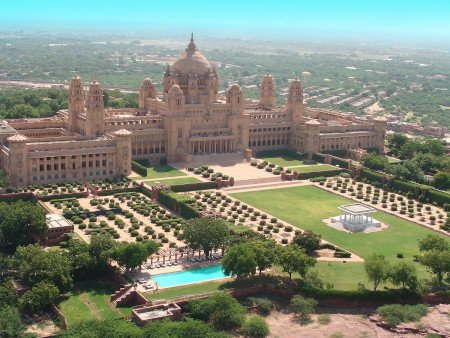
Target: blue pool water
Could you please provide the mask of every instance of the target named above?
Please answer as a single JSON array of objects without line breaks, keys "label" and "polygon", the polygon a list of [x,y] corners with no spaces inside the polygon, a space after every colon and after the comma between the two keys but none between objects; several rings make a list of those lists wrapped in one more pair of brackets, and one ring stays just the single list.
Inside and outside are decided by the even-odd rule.
[{"label": "blue pool water", "polygon": [[154,274],[151,278],[158,284],[160,288],[164,288],[195,283],[207,281],[229,277],[223,274],[222,265],[211,265],[213,266],[191,269],[177,272],[155,275]]}]

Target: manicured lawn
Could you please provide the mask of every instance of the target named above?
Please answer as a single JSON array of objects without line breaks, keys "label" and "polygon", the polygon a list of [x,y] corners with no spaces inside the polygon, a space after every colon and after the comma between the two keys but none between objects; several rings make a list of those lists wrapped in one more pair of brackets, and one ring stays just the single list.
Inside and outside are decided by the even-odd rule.
[{"label": "manicured lawn", "polygon": [[141,177],[135,178],[140,180],[145,179],[154,179],[170,177],[182,176],[186,176],[186,174],[181,171],[174,168],[168,165],[157,165],[155,166],[147,167],[147,176],[145,177]]},{"label": "manicured lawn", "polygon": [[258,159],[264,160],[270,162],[268,163],[273,163],[279,166],[287,167],[288,166],[293,166],[302,165],[304,164],[302,160],[299,160],[291,156],[287,155],[279,155],[281,156],[271,157],[258,157]]},{"label": "manicured lawn", "polygon": [[299,167],[289,168],[290,170],[299,172],[303,173],[316,172],[331,170],[336,169],[336,167],[329,165],[311,165],[307,166],[303,166]]},{"label": "manicured lawn", "polygon": [[313,186],[302,186],[260,191],[231,194],[242,201],[265,211],[280,219],[290,223],[302,229],[309,229],[320,234],[325,239],[359,255],[364,258],[373,253],[384,254],[389,260],[396,261],[396,254],[401,251],[407,260],[412,260],[412,256],[419,253],[417,244],[418,240],[433,232],[427,229],[402,219],[383,212],[376,212],[373,217],[389,225],[387,229],[370,234],[360,233],[349,234],[335,229],[326,225],[322,220],[340,214],[339,205],[353,203],[349,199],[327,192]]},{"label": "manicured lawn", "polygon": [[185,184],[202,182],[198,179],[193,177],[186,177],[182,178],[164,179],[157,180],[159,179],[146,181],[143,182],[149,185],[155,184],[157,182],[164,184],[170,185]]},{"label": "manicured lawn", "polygon": [[100,280],[84,281],[76,286],[76,291],[73,291],[67,294],[68,298],[59,304],[59,308],[64,315],[67,321],[69,326],[81,320],[87,320],[95,318],[102,319],[117,319],[131,314],[131,308],[115,308],[115,305],[110,302],[110,296],[113,292],[113,290],[109,284]]}]

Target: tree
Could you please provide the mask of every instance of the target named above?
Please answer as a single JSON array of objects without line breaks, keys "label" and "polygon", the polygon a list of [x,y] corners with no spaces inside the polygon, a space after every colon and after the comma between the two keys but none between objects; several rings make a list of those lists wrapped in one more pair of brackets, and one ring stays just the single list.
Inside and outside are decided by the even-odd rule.
[{"label": "tree", "polygon": [[159,245],[156,241],[152,240],[148,240],[143,242],[146,247],[147,253],[148,256],[152,256],[153,254],[157,253],[159,249]]},{"label": "tree", "polygon": [[303,232],[296,235],[293,241],[293,243],[297,244],[297,245],[305,250],[307,254],[311,254],[313,253],[320,248],[321,236],[322,235],[316,234],[310,230],[307,230]]},{"label": "tree", "polygon": [[399,133],[394,133],[388,137],[388,142],[390,150],[394,156],[397,156],[400,149],[409,139],[408,138],[405,134]]},{"label": "tree", "polygon": [[433,250],[431,251],[427,251],[420,259],[420,263],[427,267],[435,275],[439,285],[442,285],[445,274],[450,274],[450,250],[440,251]]},{"label": "tree", "polygon": [[8,179],[6,171],[2,169],[0,169],[0,188],[6,187],[9,183],[8,184]]},{"label": "tree", "polygon": [[57,298],[59,295],[59,291],[57,287],[53,284],[49,282],[43,281],[36,284],[32,289],[25,292],[19,300],[19,305],[21,310],[34,314],[42,312],[48,308]]},{"label": "tree", "polygon": [[310,318],[310,314],[314,313],[315,309],[317,305],[317,301],[312,298],[306,298],[300,295],[296,295],[292,297],[290,303],[290,307],[296,314],[297,318],[301,324],[305,324],[309,322]]},{"label": "tree", "polygon": [[251,245],[251,241],[246,243],[236,244],[228,248],[225,252],[225,254],[222,260],[222,266],[225,275],[235,275],[238,277],[246,277],[255,274],[257,265],[256,255]]},{"label": "tree", "polygon": [[119,265],[124,266],[128,270],[133,269],[141,265],[147,260],[148,256],[147,245],[143,243],[122,243],[116,247],[113,253],[113,257]]},{"label": "tree", "polygon": [[15,249],[19,245],[28,244],[47,231],[47,227],[44,210],[40,207],[30,202],[20,201],[10,203],[0,203],[0,247],[6,248],[11,251]]},{"label": "tree", "polygon": [[[144,338],[142,330],[137,326],[129,321],[121,320],[94,320],[82,321],[77,322],[70,326],[68,330],[64,331],[58,335],[58,337],[65,338],[76,338],[99,337],[135,338]],[[165,338],[170,338],[166,336]]]},{"label": "tree", "polygon": [[196,338],[200,337],[205,338],[225,338],[226,335],[215,331],[211,326],[199,320],[196,320],[185,316],[181,321],[162,320],[158,321],[153,321],[145,326],[144,331],[146,337],[178,338]]},{"label": "tree", "polygon": [[254,252],[256,261],[256,265],[258,269],[260,276],[263,271],[269,268],[274,264],[276,257],[277,249],[277,245],[275,241],[271,240],[256,240],[250,242],[251,247]]},{"label": "tree", "polygon": [[314,258],[308,256],[302,248],[295,244],[291,244],[286,246],[279,248],[278,257],[278,261],[282,268],[284,272],[288,273],[290,281],[292,278],[292,273],[298,272],[303,278],[309,268],[315,265],[316,261]]},{"label": "tree", "polygon": [[109,235],[105,234],[98,234],[100,235],[91,236],[91,240],[89,246],[89,251],[90,255],[94,258],[97,269],[102,270],[106,268],[111,257],[115,247],[117,244]]},{"label": "tree", "polygon": [[244,323],[245,315],[245,308],[227,292],[219,292],[207,298],[199,299],[194,299],[187,302],[186,308],[192,318],[209,322],[218,330],[231,330],[239,327]]},{"label": "tree", "polygon": [[401,262],[391,267],[389,274],[389,278],[393,284],[397,286],[400,285],[404,288],[408,287],[411,291],[412,290],[416,289],[418,285],[418,279],[417,270],[415,266],[411,263],[407,262]]},{"label": "tree", "polygon": [[72,285],[71,267],[68,259],[65,254],[55,251],[46,251],[37,244],[29,244],[31,245],[18,247],[14,257],[16,261],[16,266],[20,279],[26,284],[32,287],[38,283],[44,281],[52,283],[58,287],[62,291],[68,290]]},{"label": "tree", "polygon": [[367,277],[369,281],[373,282],[374,286],[374,290],[375,292],[379,284],[387,280],[389,276],[389,264],[384,255],[374,254],[365,260],[364,265]]},{"label": "tree", "polygon": [[2,304],[0,307],[0,337],[6,337],[4,338],[15,337],[22,337],[22,333],[23,333],[25,329],[25,325],[22,323],[18,309],[14,307]]},{"label": "tree", "polygon": [[82,279],[92,277],[100,272],[96,269],[96,260],[91,255],[89,251],[89,244],[86,243],[77,239],[70,239],[68,243],[67,252],[67,256],[70,263],[71,269],[75,279]]},{"label": "tree", "polygon": [[363,165],[364,166],[371,169],[379,171],[383,171],[388,164],[388,161],[386,157],[377,155],[378,154],[372,153],[368,153],[361,156],[361,161]]},{"label": "tree", "polygon": [[203,250],[204,253],[208,258],[212,250],[216,250],[222,248],[226,242],[229,236],[229,229],[225,220],[219,219],[214,219],[208,217],[189,219],[183,227],[183,232],[180,238],[185,241],[188,246],[194,250]]},{"label": "tree", "polygon": [[435,174],[432,181],[432,185],[436,188],[442,190],[446,190],[450,189],[450,174],[446,172],[439,172]]},{"label": "tree", "polygon": [[435,234],[428,234],[427,236],[420,240],[419,241],[419,249],[421,252],[432,251],[443,251],[450,250],[450,248],[449,244],[445,238],[443,236]]},{"label": "tree", "polygon": [[17,294],[14,286],[11,280],[7,280],[1,283],[0,284],[0,302],[1,306],[16,306],[17,304]]},{"label": "tree", "polygon": [[247,319],[242,328],[242,332],[243,332],[245,336],[255,338],[262,338],[266,337],[270,334],[270,330],[264,318],[258,315],[254,315]]}]

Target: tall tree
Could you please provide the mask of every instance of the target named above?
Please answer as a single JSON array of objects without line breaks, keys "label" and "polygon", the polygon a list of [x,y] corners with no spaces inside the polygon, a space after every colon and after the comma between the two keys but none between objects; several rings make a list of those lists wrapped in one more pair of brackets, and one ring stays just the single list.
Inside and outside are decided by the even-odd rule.
[{"label": "tall tree", "polygon": [[128,270],[136,268],[142,265],[148,258],[148,254],[147,245],[143,243],[122,243],[116,247],[113,253],[113,258],[117,261],[119,265],[124,266]]},{"label": "tall tree", "polygon": [[294,237],[293,243],[297,244],[297,245],[305,250],[307,254],[311,254],[313,253],[320,248],[321,236],[318,234],[316,234],[310,230],[307,230],[303,232],[298,234]]},{"label": "tall tree", "polygon": [[102,270],[106,268],[109,261],[113,252],[115,247],[118,244],[109,235],[103,234],[98,234],[100,235],[91,236],[91,240],[89,246],[89,252],[91,256],[95,259],[97,269]]},{"label": "tall tree", "polygon": [[46,251],[37,244],[31,244],[31,245],[18,247],[14,257],[16,262],[16,268],[19,276],[22,281],[31,287],[42,281],[50,282],[54,284],[62,291],[68,290],[72,285],[71,267],[68,259],[65,254],[55,251]]},{"label": "tall tree", "polygon": [[288,273],[290,281],[292,278],[292,273],[297,272],[303,277],[304,277],[309,268],[314,266],[316,262],[315,258],[310,257],[306,254],[304,249],[295,244],[292,244],[279,248],[278,257],[277,259],[284,272]]},{"label": "tall tree", "polygon": [[214,219],[208,217],[196,218],[187,221],[183,228],[183,232],[180,238],[186,242],[188,246],[194,250],[203,250],[204,253],[208,258],[212,250],[216,250],[222,248],[227,241],[229,234],[229,229],[226,221],[221,219]]},{"label": "tall tree", "polygon": [[225,252],[224,258],[222,260],[222,267],[226,275],[235,275],[238,277],[247,277],[255,274],[256,269],[257,265],[256,255],[251,245],[252,242],[248,242],[246,243],[236,244],[228,248]]},{"label": "tall tree", "polygon": [[427,267],[432,273],[436,275],[436,278],[439,285],[442,285],[445,274],[450,274],[450,250],[439,251],[433,250],[431,251],[427,251],[420,259],[420,263]]},{"label": "tall tree", "polygon": [[384,255],[374,254],[373,255],[365,259],[364,265],[367,277],[369,281],[373,282],[375,292],[380,283],[385,282],[389,276],[389,263],[386,259]]},{"label": "tall tree", "polygon": [[420,240],[419,241],[419,249],[421,252],[432,251],[445,251],[450,249],[450,246],[448,241],[443,236],[436,234],[428,234],[427,236]]},{"label": "tall tree", "polygon": [[25,329],[25,325],[22,323],[18,309],[15,307],[1,304],[0,309],[0,337],[21,337]]},{"label": "tall tree", "polygon": [[0,247],[5,248],[11,251],[15,249],[18,245],[28,244],[35,240],[38,236],[42,235],[47,231],[47,227],[44,210],[40,207],[30,202],[20,201],[10,203],[0,203]]},{"label": "tall tree", "polygon": [[260,276],[263,271],[271,267],[275,262],[276,257],[277,253],[277,243],[273,240],[261,239],[259,240],[251,241],[250,244],[255,256],[256,264]]},{"label": "tall tree", "polygon": [[19,301],[20,309],[33,314],[40,313],[48,309],[49,306],[56,300],[59,295],[59,291],[57,287],[53,284],[47,281],[43,281],[38,283],[29,290],[23,294]]},{"label": "tall tree", "polygon": [[389,278],[394,285],[402,285],[403,289],[407,287],[411,290],[417,289],[418,283],[417,269],[412,263],[406,262],[398,262],[400,263],[393,265],[389,273]]}]

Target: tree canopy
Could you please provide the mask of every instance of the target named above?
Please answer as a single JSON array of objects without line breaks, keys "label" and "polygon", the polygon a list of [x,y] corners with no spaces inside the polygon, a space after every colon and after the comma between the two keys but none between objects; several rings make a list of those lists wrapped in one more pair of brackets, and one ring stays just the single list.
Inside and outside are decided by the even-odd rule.
[{"label": "tree canopy", "polygon": [[212,250],[216,250],[222,248],[225,244],[229,236],[229,229],[226,221],[221,219],[215,219],[207,217],[203,217],[201,218],[196,218],[188,220],[184,226],[183,224],[183,232],[180,238],[185,241],[188,246],[194,250],[203,250],[206,256],[209,256]]},{"label": "tree canopy", "polygon": [[292,273],[296,272],[300,274],[300,275],[304,277],[308,269],[316,264],[316,260],[306,254],[304,249],[295,244],[291,244],[286,246],[279,248],[278,258],[277,259],[284,272],[288,273],[290,279],[292,279]]},{"label": "tree canopy", "polygon": [[389,276],[389,263],[386,259],[384,255],[374,254],[365,259],[364,265],[367,277],[368,280],[372,282],[374,287],[373,290],[376,291],[379,284],[387,280]]},{"label": "tree canopy", "polygon": [[224,271],[225,275],[235,275],[238,277],[247,277],[255,274],[257,265],[256,255],[255,252],[251,246],[251,241],[246,243],[236,244],[228,248],[225,252],[224,258],[222,260],[222,267]]}]

